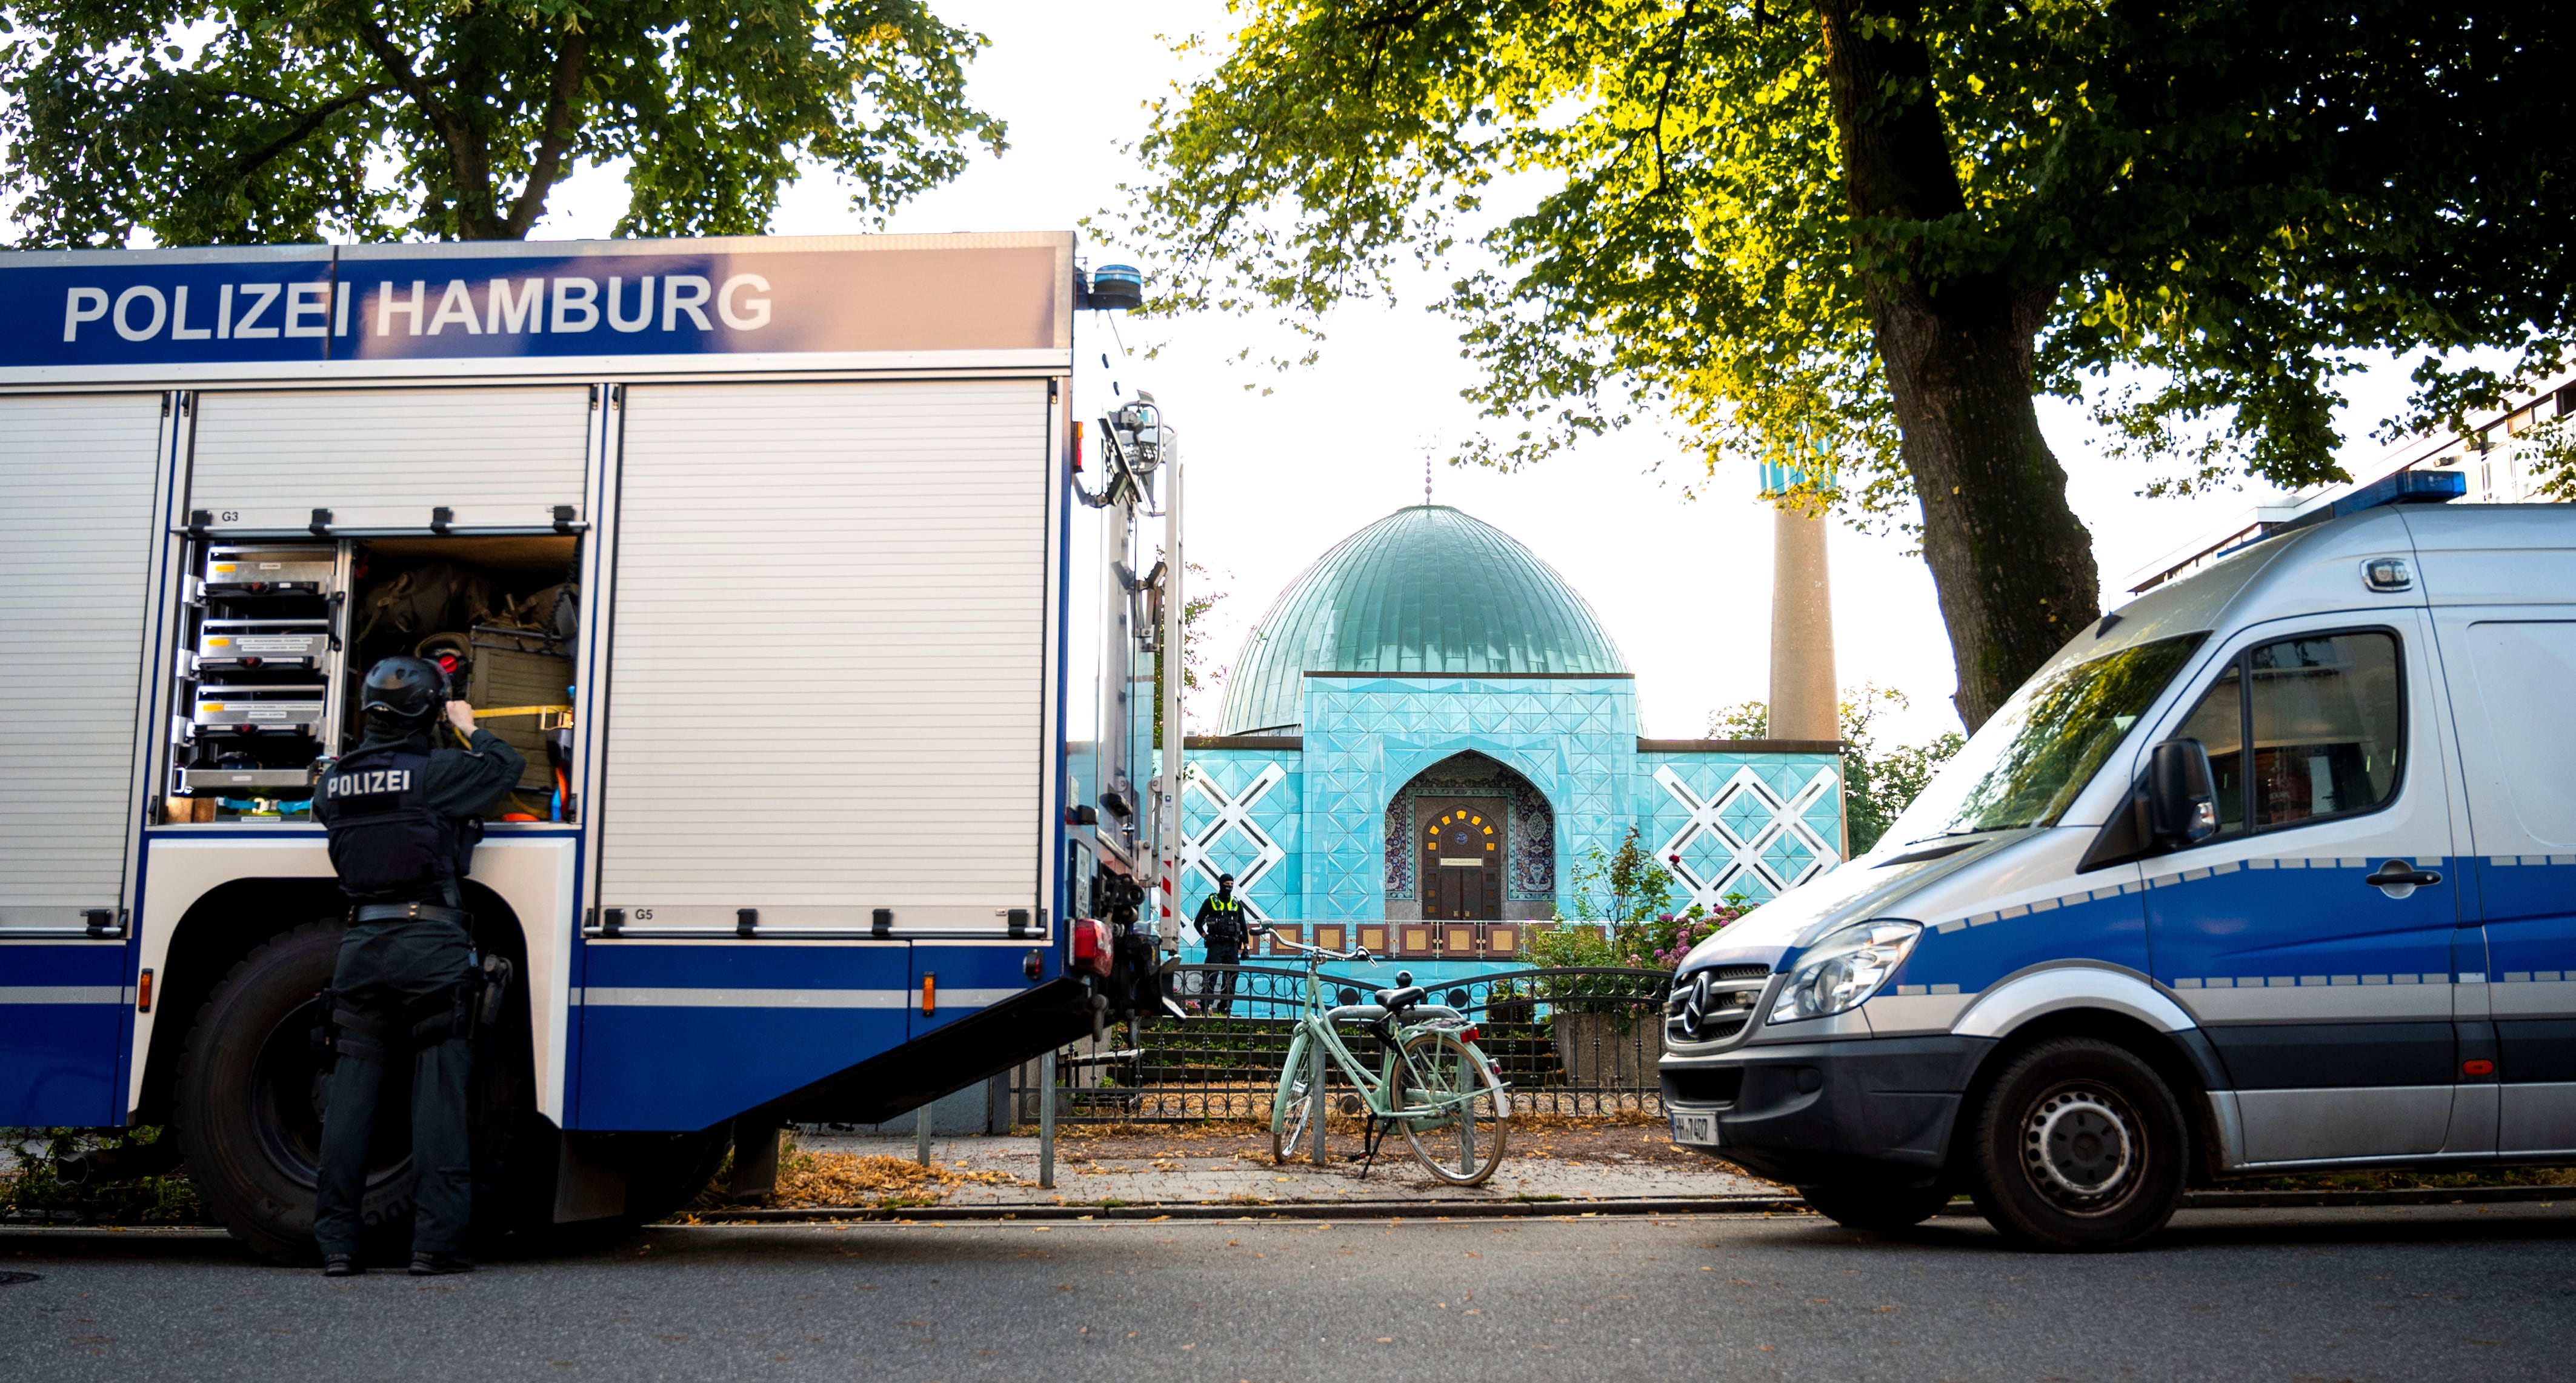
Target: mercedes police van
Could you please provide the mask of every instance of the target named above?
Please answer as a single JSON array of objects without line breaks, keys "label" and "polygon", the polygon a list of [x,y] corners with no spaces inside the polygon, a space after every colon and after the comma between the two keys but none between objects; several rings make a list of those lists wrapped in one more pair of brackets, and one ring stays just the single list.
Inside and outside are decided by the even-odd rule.
[{"label": "mercedes police van", "polygon": [[1693,950],[1678,970],[1660,1075],[1676,1141],[1798,1187],[1814,1207],[1849,1226],[1887,1229],[1921,1221],[1962,1190],[2007,1237],[2050,1249],[2115,1249],[2155,1232],[2188,1186],[2269,1173],[2371,1167],[2466,1168],[2576,1160],[2576,559],[2576,511],[2562,506],[2444,506],[2457,477],[2404,472],[2337,503],[2326,521],[2268,538],[2134,601],[2080,632],[1991,718],[1870,853],[1748,915]]}]

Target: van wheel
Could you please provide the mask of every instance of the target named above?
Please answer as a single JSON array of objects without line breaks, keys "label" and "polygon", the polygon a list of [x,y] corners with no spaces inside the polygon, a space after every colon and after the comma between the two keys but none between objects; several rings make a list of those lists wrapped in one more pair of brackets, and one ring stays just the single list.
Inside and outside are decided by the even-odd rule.
[{"label": "van wheel", "polygon": [[1802,1185],[1795,1188],[1812,1209],[1850,1229],[1887,1234],[1909,1228],[1936,1214],[1952,1197],[1947,1185],[1912,1187],[1883,1183],[1845,1183]]},{"label": "van wheel", "polygon": [[[311,1044],[311,1030],[320,1020],[318,994],[330,981],[344,929],[337,922],[316,922],[273,937],[235,965],[199,1009],[186,1042],[177,1081],[175,1121],[191,1181],[215,1218],[261,1255],[289,1265],[314,1262],[313,1221],[322,1115],[329,1078]],[[369,1235],[408,1242],[413,1180],[408,1147],[409,1066],[387,1071],[381,1117],[372,1140],[361,1214]]]},{"label": "van wheel", "polygon": [[2014,1058],[1988,1092],[1971,1128],[1970,1189],[1980,1212],[2005,1236],[2025,1246],[2056,1251],[2101,1251],[2131,1247],[2162,1228],[2179,1202],[2185,1174],[2185,1122],[2173,1094],[2150,1066],[2125,1048],[2092,1038],[2066,1038],[2044,1042]]}]

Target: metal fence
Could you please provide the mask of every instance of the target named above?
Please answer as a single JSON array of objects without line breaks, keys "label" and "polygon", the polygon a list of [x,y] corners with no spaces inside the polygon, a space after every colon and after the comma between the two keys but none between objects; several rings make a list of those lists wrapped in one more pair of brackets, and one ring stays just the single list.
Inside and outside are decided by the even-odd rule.
[{"label": "metal fence", "polygon": [[[1062,1050],[1057,1058],[1057,1120],[1063,1123],[1169,1123],[1267,1118],[1306,983],[1303,971],[1269,967],[1187,965],[1177,974],[1179,996],[1203,1010],[1193,1018],[1142,1021]],[[1516,1111],[1591,1115],[1630,1110],[1660,1112],[1657,1062],[1663,1051],[1663,1013],[1671,972],[1620,968],[1551,968],[1502,972],[1431,986],[1430,1000],[1459,1010],[1480,1028],[1479,1045],[1498,1065]],[[1008,1096],[1013,1123],[1037,1123],[1040,1062],[1029,1062],[1010,1074]],[[1378,983],[1325,974],[1327,1004],[1368,1003]],[[1364,1063],[1373,1061],[1374,1040],[1354,1025],[1342,1034]]]}]

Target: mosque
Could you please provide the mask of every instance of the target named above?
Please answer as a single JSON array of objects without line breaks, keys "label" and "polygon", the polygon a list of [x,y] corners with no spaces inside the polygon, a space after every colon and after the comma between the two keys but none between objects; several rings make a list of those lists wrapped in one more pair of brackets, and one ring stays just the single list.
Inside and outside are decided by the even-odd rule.
[{"label": "mosque", "polygon": [[[1281,592],[1234,660],[1215,734],[1186,740],[1182,917],[1192,915],[1221,872],[1232,872],[1250,911],[1300,939],[1422,962],[1466,962],[1481,970],[1515,955],[1530,924],[1606,911],[1577,897],[1577,872],[1593,851],[1612,854],[1631,828],[1675,877],[1674,908],[1767,898],[1839,862],[1844,842],[1837,745],[1830,739],[1740,741],[1641,738],[1636,677],[1592,609],[1559,573],[1513,537],[1448,505],[1405,507],[1343,539]],[[1823,632],[1822,718],[1784,716],[1783,600],[1798,596],[1786,579],[1775,597],[1773,727],[1833,730],[1829,624]],[[1822,593],[1822,523],[1814,523],[1814,590]]]}]

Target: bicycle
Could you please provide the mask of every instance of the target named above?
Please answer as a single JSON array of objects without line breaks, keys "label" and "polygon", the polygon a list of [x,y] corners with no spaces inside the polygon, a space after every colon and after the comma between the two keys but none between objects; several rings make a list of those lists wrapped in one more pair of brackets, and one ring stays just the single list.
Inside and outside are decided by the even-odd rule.
[{"label": "bicycle", "polygon": [[[1253,934],[1274,936],[1274,945],[1302,957],[1306,979],[1295,1030],[1274,1096],[1271,1129],[1274,1164],[1306,1133],[1317,1102],[1315,1053],[1331,1061],[1357,1091],[1368,1117],[1363,1174],[1372,1163],[1387,1128],[1401,1128],[1417,1160],[1437,1178],[1456,1185],[1478,1185],[1490,1178],[1501,1162],[1507,1138],[1507,1096],[1494,1063],[1477,1046],[1478,1029],[1452,1007],[1425,1003],[1426,990],[1401,971],[1398,986],[1375,991],[1375,1003],[1326,1007],[1319,965],[1326,960],[1368,962],[1367,948],[1341,952],[1290,940],[1256,923]],[[1337,1023],[1365,1022],[1381,1042],[1378,1070],[1372,1073],[1341,1039]]]}]

